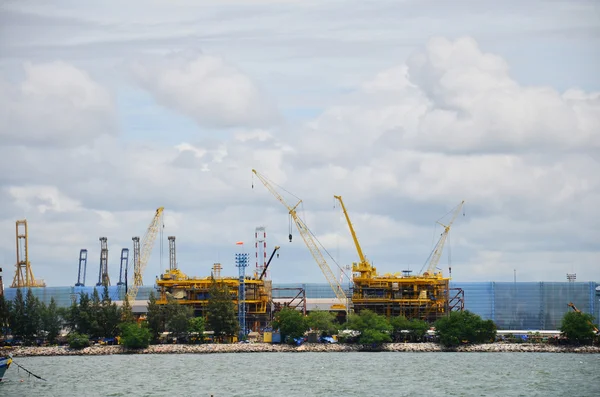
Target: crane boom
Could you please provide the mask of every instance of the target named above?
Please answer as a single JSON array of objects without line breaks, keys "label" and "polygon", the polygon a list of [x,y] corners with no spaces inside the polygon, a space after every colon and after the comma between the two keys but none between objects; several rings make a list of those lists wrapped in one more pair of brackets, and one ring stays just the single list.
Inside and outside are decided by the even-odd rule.
[{"label": "crane boom", "polygon": [[260,276],[259,275],[259,280],[263,280],[262,279],[265,275],[270,264],[275,254],[280,248],[280,246],[275,246],[275,247],[272,253],[263,270]]},{"label": "crane boom", "polygon": [[271,193],[286,207],[307,247],[311,253],[331,287],[339,303],[339,308],[346,308],[348,300],[346,295],[334,274],[331,270],[324,257],[318,247],[310,231],[302,219],[297,215],[296,210],[297,206],[303,201],[301,200],[293,207],[289,205],[286,201],[271,184],[268,180],[254,169],[252,171]]},{"label": "crane boom", "polygon": [[361,275],[361,277],[370,278],[376,275],[376,269],[369,263],[364,255],[351,221],[341,196],[335,195],[334,194],[334,198],[338,200],[340,203],[352,236],[359,258],[360,262],[357,264],[353,264],[353,272],[359,272]]},{"label": "crane boom", "polygon": [[444,227],[444,230],[434,249],[430,262],[425,272],[423,272],[423,276],[431,276],[433,275],[441,257],[444,246],[446,240],[452,224],[460,212],[464,204],[464,199],[456,208],[448,225],[445,225],[438,221],[439,224]]},{"label": "crane boom", "polygon": [[134,282],[132,287],[127,291],[127,297],[131,303],[134,301],[138,293],[139,287],[143,285],[143,278],[142,280],[143,273],[148,262],[160,227],[164,207],[159,207],[156,211],[154,217],[150,223],[145,234],[142,239],[139,261],[139,266],[136,267],[134,273]]}]

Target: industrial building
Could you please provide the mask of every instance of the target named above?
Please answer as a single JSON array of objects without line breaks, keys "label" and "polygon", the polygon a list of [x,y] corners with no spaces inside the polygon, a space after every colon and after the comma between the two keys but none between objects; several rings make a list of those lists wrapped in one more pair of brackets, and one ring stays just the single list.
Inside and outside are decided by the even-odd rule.
[{"label": "industrial building", "polygon": [[[557,330],[563,317],[570,309],[567,305],[571,301],[582,311],[600,318],[600,283],[593,282],[456,282],[450,281],[450,288],[461,288],[465,293],[465,309],[480,315],[484,319],[492,319],[500,330]],[[304,290],[306,295],[306,310],[327,310],[336,297],[327,283],[273,283],[272,296],[274,301],[285,301],[281,297],[289,296],[289,290]],[[95,286],[83,287],[67,286],[65,287],[51,287],[32,289],[34,295],[47,304],[53,296],[59,306],[68,307],[80,291],[91,294]],[[156,286],[143,286],[139,288],[137,301],[132,305],[135,312],[145,312],[148,298],[151,291],[157,292]],[[123,286],[109,286],[110,297],[118,301],[126,295]],[[13,300],[17,289],[13,288],[4,288],[5,298]],[[351,293],[350,289],[346,289],[347,294]]]}]

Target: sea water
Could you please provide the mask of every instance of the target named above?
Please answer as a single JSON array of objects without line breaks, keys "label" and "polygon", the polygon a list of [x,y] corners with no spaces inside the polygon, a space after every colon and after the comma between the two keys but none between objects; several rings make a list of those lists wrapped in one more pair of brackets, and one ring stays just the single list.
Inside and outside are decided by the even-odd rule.
[{"label": "sea water", "polygon": [[279,396],[497,396],[545,396],[600,397],[600,354],[540,353],[407,353],[380,352],[376,353],[248,353],[79,356],[14,358],[18,363],[48,381],[38,380],[12,365],[0,386],[0,396]]}]

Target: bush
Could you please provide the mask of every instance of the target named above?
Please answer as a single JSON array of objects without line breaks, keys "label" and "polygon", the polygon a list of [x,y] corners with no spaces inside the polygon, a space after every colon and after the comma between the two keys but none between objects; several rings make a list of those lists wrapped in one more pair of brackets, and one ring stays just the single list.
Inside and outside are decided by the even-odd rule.
[{"label": "bush", "polygon": [[482,320],[481,317],[468,311],[452,312],[446,317],[439,319],[435,324],[436,330],[441,344],[447,347],[455,347],[463,343],[490,343],[494,341],[496,336],[496,325],[490,320]]},{"label": "bush", "polygon": [[69,335],[68,340],[69,347],[75,349],[82,349],[89,346],[90,345],[89,336],[85,334],[81,334],[74,332]]},{"label": "bush", "polygon": [[590,314],[578,312],[567,312],[563,318],[560,329],[561,333],[566,337],[569,343],[580,344],[591,344],[594,338],[595,334],[593,320],[593,318]]},{"label": "bush", "polygon": [[148,347],[152,336],[150,331],[147,326],[143,325],[141,327],[135,324],[127,323],[122,327],[121,344],[127,348],[136,349],[140,349]]}]

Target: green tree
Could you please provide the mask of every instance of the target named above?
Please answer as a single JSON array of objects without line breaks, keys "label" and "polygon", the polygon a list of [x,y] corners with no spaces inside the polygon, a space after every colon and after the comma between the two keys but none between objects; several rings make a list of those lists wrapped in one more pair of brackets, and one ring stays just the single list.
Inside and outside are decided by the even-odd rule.
[{"label": "green tree", "polygon": [[236,309],[233,299],[226,284],[218,283],[214,279],[209,291],[209,298],[207,307],[208,323],[209,328],[214,332],[214,337],[221,341],[223,336],[233,336],[237,334],[239,328]]},{"label": "green tree", "polygon": [[188,326],[188,333],[195,334],[193,340],[200,344],[204,341],[205,323],[205,319],[202,317],[195,317],[189,319]]},{"label": "green tree", "polygon": [[25,321],[24,327],[25,331],[23,337],[27,344],[33,344],[35,341],[42,324],[41,312],[43,308],[38,299],[34,296],[33,291],[29,288],[26,295],[25,304],[25,313],[24,311]]},{"label": "green tree", "polygon": [[452,312],[447,316],[440,319],[435,323],[436,332],[439,338],[440,343],[447,347],[455,347],[462,343],[473,343],[477,344],[494,342],[496,335],[496,325],[490,320],[482,320],[481,317],[467,310],[463,311]]},{"label": "green tree", "polygon": [[4,295],[0,295],[0,335],[3,336],[5,335],[10,327],[11,320],[10,319],[12,306],[10,300],[5,299]]},{"label": "green tree", "polygon": [[103,321],[104,323],[101,301],[98,291],[95,287],[91,297],[91,303],[88,309],[88,316],[90,323],[89,335],[94,339],[101,338],[99,337],[106,336],[103,332]]},{"label": "green tree", "polygon": [[280,330],[281,336],[281,340],[292,344],[294,339],[302,337],[308,329],[308,324],[307,320],[300,311],[287,307],[285,307],[277,313],[273,322],[273,327]]},{"label": "green tree", "polygon": [[415,341],[422,341],[430,327],[428,323],[425,321],[420,319],[414,318],[416,319],[411,319],[410,324],[410,329],[412,334],[414,335]]},{"label": "green tree", "polygon": [[116,304],[110,299],[108,287],[109,286],[105,285],[103,291],[100,307],[100,319],[99,324],[100,336],[111,338],[116,337],[119,331],[119,324],[121,321],[121,314]]},{"label": "green tree", "polygon": [[175,335],[175,337],[180,338],[187,333],[190,319],[193,315],[193,309],[188,306],[179,304],[176,299],[168,296],[167,303],[164,309],[165,315],[166,329]]},{"label": "green tree", "polygon": [[148,328],[147,323],[142,323],[141,327],[134,323],[123,323],[122,330],[121,344],[128,348],[135,349],[139,349],[148,347],[152,337],[151,332]]},{"label": "green tree", "polygon": [[593,341],[595,334],[593,321],[594,319],[590,314],[579,312],[575,312],[571,311],[566,313],[563,317],[560,328],[561,333],[565,336],[570,343],[583,344],[588,344]]},{"label": "green tree", "polygon": [[12,334],[15,339],[23,339],[25,335],[26,331],[25,301],[23,296],[22,289],[18,288],[14,299],[10,316],[11,324],[11,330]]},{"label": "green tree", "polygon": [[89,346],[90,345],[89,336],[86,334],[82,334],[75,332],[74,332],[69,335],[68,339],[69,347],[75,349],[82,349]]},{"label": "green tree", "polygon": [[127,295],[125,295],[121,309],[121,323],[135,323],[135,319],[133,313],[132,308],[130,304],[129,299]]},{"label": "green tree", "polygon": [[42,322],[43,328],[46,332],[46,337],[49,343],[54,344],[60,332],[61,326],[61,319],[58,310],[56,302],[52,296],[51,300],[48,306],[43,308],[42,317]]},{"label": "green tree", "polygon": [[90,296],[82,291],[79,297],[79,305],[72,305],[73,312],[71,315],[75,326],[73,330],[80,334],[91,335],[96,327],[95,323],[92,317],[93,316]]},{"label": "green tree", "polygon": [[309,327],[314,330],[319,331],[324,335],[331,335],[337,331],[337,327],[335,323],[336,315],[328,311],[320,310],[316,310],[310,312],[307,317],[306,320]]},{"label": "green tree", "polygon": [[429,328],[428,322],[415,318],[410,320],[403,316],[396,316],[389,319],[390,324],[393,328],[393,333],[395,341],[405,341],[409,340],[415,342],[422,341]]},{"label": "green tree", "polygon": [[352,329],[361,332],[357,342],[364,345],[372,345],[376,346],[392,341],[390,334],[393,330],[393,329],[386,317],[377,314],[370,310],[363,310],[358,314],[353,314],[349,316],[347,327],[348,329]]},{"label": "green tree", "polygon": [[164,331],[164,319],[163,306],[156,304],[156,297],[153,291],[151,291],[149,297],[147,309],[147,317],[148,327],[153,341],[157,341],[160,333]]}]

